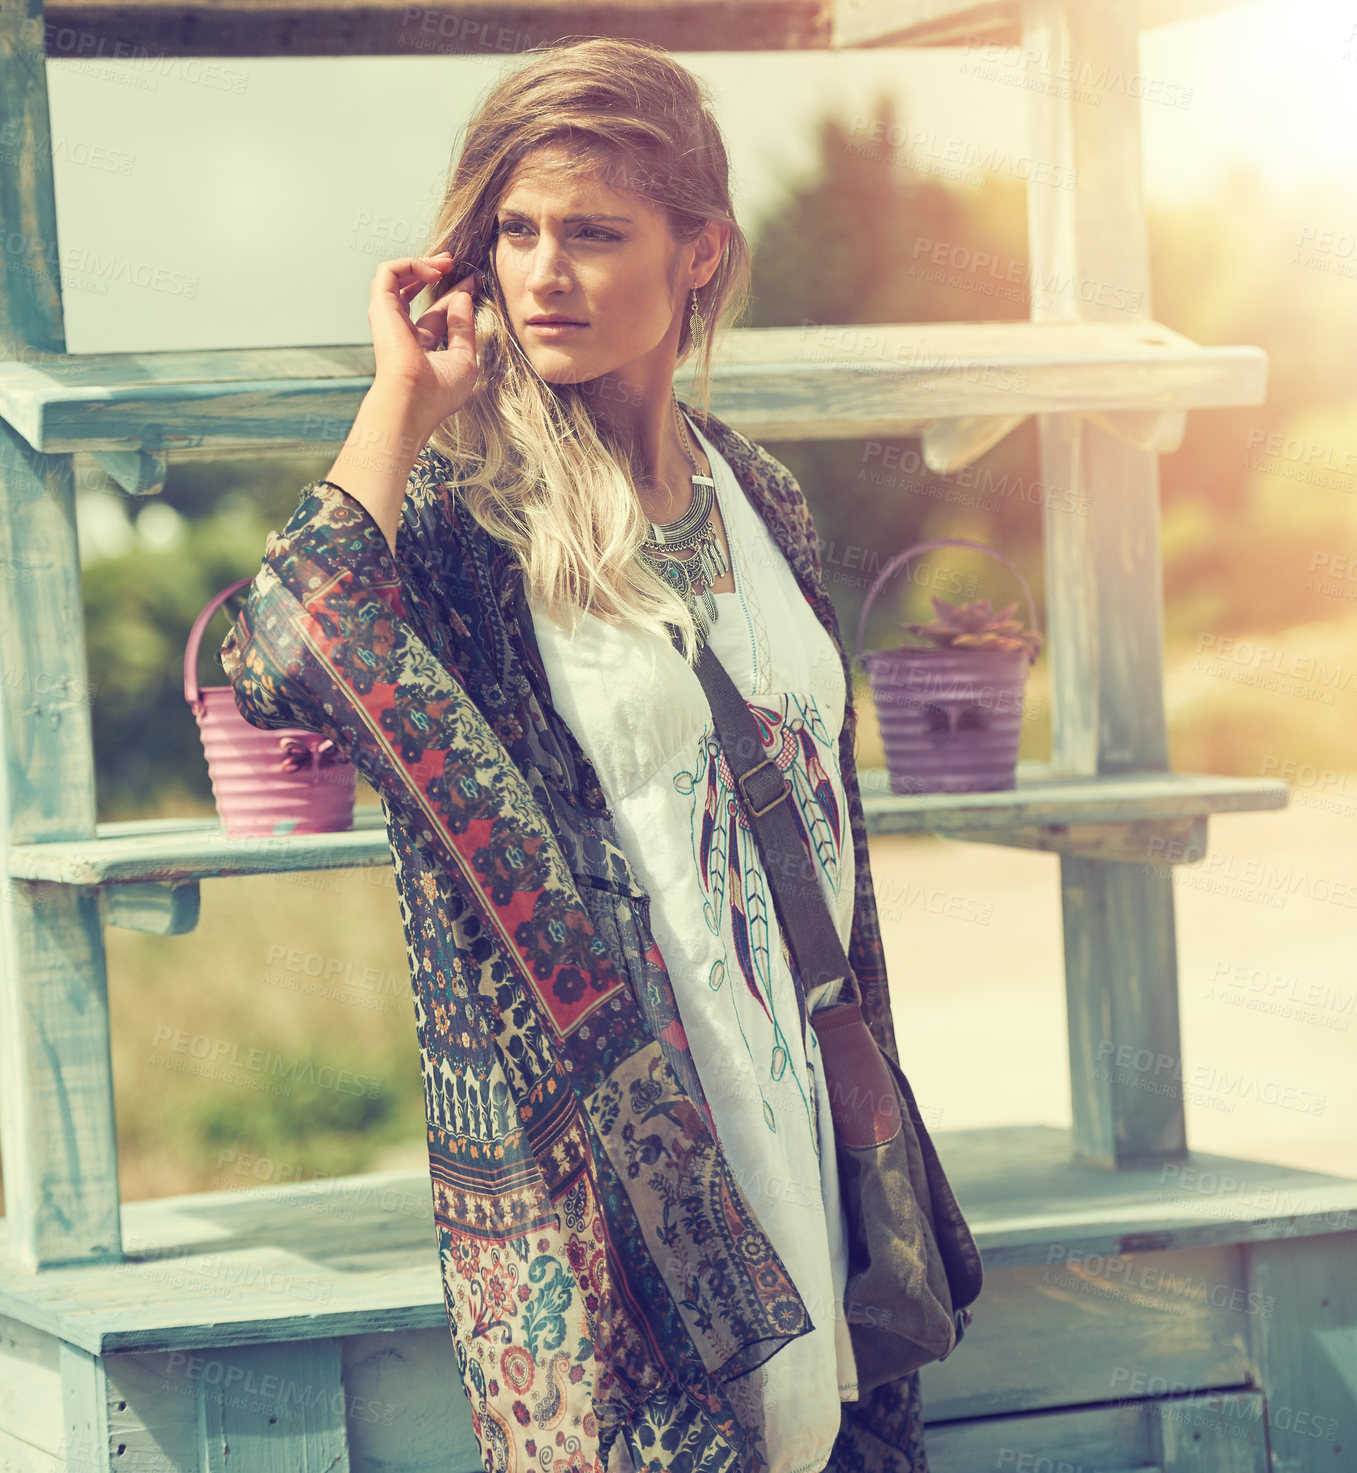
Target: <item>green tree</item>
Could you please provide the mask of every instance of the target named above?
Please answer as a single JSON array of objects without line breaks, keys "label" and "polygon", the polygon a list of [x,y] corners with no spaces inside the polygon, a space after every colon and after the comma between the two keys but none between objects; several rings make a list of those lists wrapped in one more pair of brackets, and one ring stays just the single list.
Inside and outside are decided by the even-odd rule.
[{"label": "green tree", "polygon": [[[873,127],[850,132],[842,118],[825,115],[818,129],[819,170],[763,225],[755,242],[750,327],[853,325],[962,320],[1022,320],[1028,316],[1025,204],[1021,184],[991,175],[981,188],[957,188],[935,174],[931,160],[871,139],[908,136],[888,94],[875,103]],[[868,589],[895,553],[927,537],[958,535],[985,541],[1017,556],[1039,599],[1040,511],[1024,493],[1038,480],[1034,435],[1026,428],[1001,442],[964,476],[943,477],[924,467],[918,436],[868,440],[782,442],[773,449],[792,469],[811,503],[823,547],[826,579],[851,648]],[[931,617],[929,575],[917,562],[893,578],[875,600],[865,648],[901,642],[899,619]],[[1012,595],[1011,575],[984,555],[956,549],[933,554],[935,570],[959,572],[978,593],[990,590],[1006,602]]]}]

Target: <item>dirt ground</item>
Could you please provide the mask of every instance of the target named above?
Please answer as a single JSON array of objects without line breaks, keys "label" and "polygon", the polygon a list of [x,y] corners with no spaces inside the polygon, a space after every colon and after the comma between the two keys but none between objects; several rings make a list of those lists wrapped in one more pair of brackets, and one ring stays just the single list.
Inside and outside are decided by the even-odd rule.
[{"label": "dirt ground", "polygon": [[[1296,788],[1287,809],[1211,817],[1208,852],[1201,864],[1174,869],[1187,1132],[1191,1149],[1357,1177],[1357,777],[1354,773],[1340,786],[1339,812],[1323,811]],[[930,1128],[941,1131],[1004,1123],[1071,1123],[1058,858],[1044,853],[948,840],[883,837],[871,841],[872,864],[884,936],[901,1057]]]}]

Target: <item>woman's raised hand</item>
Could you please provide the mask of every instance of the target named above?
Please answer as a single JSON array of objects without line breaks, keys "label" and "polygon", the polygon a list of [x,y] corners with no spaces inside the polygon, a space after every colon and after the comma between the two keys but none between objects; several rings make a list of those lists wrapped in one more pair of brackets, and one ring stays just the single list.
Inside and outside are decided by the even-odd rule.
[{"label": "woman's raised hand", "polygon": [[422,290],[445,275],[452,263],[451,253],[445,251],[433,256],[385,261],[379,265],[372,281],[368,317],[374,343],[375,361],[374,386],[404,401],[413,420],[432,429],[463,406],[470,395],[478,373],[472,292],[474,273],[469,273],[415,321],[411,320],[410,303]]}]

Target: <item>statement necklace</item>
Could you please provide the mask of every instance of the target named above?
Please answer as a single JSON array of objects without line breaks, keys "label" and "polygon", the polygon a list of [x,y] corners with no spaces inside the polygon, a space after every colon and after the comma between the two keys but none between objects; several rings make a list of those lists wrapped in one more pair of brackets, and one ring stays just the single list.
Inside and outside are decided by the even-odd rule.
[{"label": "statement necklace", "polygon": [[693,489],[692,502],[687,514],[673,522],[662,524],[650,521],[651,535],[641,546],[640,553],[649,567],[684,599],[698,628],[700,640],[704,643],[719,613],[710,587],[727,572],[729,564],[712,518],[715,495],[715,480],[702,474],[674,395],[674,410],[682,443],[695,471],[690,477]]}]

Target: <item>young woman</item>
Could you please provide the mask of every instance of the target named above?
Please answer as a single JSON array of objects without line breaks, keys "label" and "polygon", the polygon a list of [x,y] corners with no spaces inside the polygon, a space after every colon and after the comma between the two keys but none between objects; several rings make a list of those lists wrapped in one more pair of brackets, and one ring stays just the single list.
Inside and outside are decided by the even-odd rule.
[{"label": "young woman", "polygon": [[708,641],[749,702],[779,769],[880,1042],[895,1050],[856,771],[850,674],[805,500],[786,467],[714,415],[678,401],[675,366],[695,359],[705,406],[714,336],[748,301],[749,253],[731,206],[726,153],[703,85],[658,46],[594,38],[539,51],[488,91],[467,127],[427,255],[382,263],[370,291],[375,378],[329,476],[307,486],[285,531],[274,535],[222,658],[247,721],[326,732],[382,795],[400,889],[426,1090],[434,1211],[450,1330],[487,1470],[814,1472],[824,1467],[927,1473],[916,1375],[861,1395],[842,1306],[848,1255],[829,1112],[813,1029],[800,1027],[794,984],[769,885],[691,660]]}]

